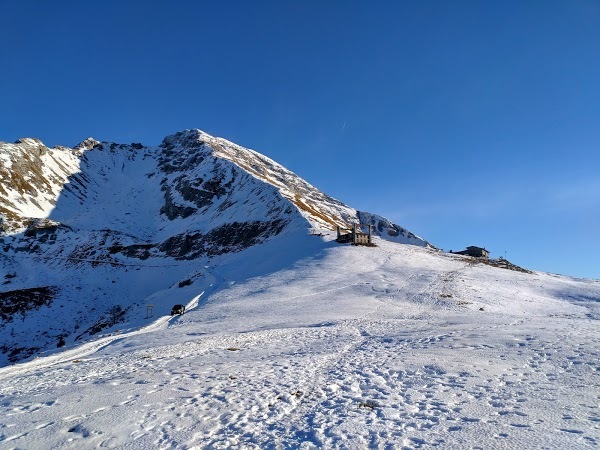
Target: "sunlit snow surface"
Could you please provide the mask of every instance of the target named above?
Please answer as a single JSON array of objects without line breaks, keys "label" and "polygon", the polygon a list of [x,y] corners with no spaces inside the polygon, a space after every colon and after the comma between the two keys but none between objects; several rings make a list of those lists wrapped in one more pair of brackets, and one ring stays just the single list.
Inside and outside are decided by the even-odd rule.
[{"label": "sunlit snow surface", "polygon": [[[138,449],[214,448],[492,448],[503,449],[546,448],[560,449],[597,448],[600,443],[600,326],[600,282],[535,273],[531,275],[471,263],[468,259],[417,247],[377,241],[378,248],[342,246],[322,238],[308,236],[290,243],[281,237],[249,249],[215,269],[207,266],[205,278],[187,287],[156,295],[158,318],[144,320],[145,310],[141,305],[138,321],[101,337],[77,347],[0,370],[0,448],[134,448]],[[185,316],[165,316],[171,303],[191,303]],[[133,327],[144,322],[147,328]]]}]

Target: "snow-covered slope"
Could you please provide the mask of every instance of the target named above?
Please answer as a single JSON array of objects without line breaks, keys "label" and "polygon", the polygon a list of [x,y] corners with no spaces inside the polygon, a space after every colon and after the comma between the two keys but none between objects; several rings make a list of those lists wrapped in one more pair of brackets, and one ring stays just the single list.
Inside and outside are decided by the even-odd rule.
[{"label": "snow-covered slope", "polygon": [[[600,389],[598,320],[600,316],[600,282],[536,273],[523,273],[483,265],[470,258],[377,240],[378,248],[341,246],[323,237],[277,235],[264,244],[214,259],[194,284],[154,296],[156,318],[144,320],[145,306],[140,304],[125,324],[99,339],[22,364],[0,369],[0,448],[111,448],[158,449],[242,448],[246,449],[309,448],[434,448],[457,449],[469,448],[522,449],[529,448],[594,449],[600,442],[598,404]],[[185,316],[168,317],[171,303],[189,303]]]},{"label": "snow-covered slope", "polygon": [[[0,238],[0,352],[0,448],[266,449],[293,448],[595,448],[600,444],[598,320],[600,316],[600,282],[497,268],[472,258],[439,252],[426,242],[380,216],[355,210],[329,197],[264,156],[194,129],[168,136],[160,146],[125,145],[87,140],[74,148],[49,149],[31,138],[16,144],[0,144],[0,211],[4,233]],[[356,222],[375,225],[377,248],[335,244],[335,227]],[[174,303],[188,306],[184,316],[169,316]]]},{"label": "snow-covered slope", "polygon": [[320,234],[359,222],[373,225],[376,234],[393,241],[428,247],[427,242],[382,217],[358,211],[324,194],[288,170],[261,154],[197,130],[186,130],[167,137],[158,147],[102,142],[89,138],[73,148],[62,147],[48,148],[37,139],[23,139],[14,144],[0,143],[0,277],[3,283],[0,293],[0,330],[4,336],[0,344],[0,365],[20,360],[48,348],[83,339],[125,319],[136,305],[147,303],[156,293],[190,283],[205,276],[203,267],[216,257],[222,259],[280,235],[287,239],[297,235]]}]

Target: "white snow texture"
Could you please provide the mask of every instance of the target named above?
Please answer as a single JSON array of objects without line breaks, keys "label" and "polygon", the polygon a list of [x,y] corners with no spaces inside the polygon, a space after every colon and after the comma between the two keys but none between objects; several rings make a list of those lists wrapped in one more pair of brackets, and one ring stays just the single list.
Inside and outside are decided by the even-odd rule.
[{"label": "white snow texture", "polygon": [[[48,148],[35,138],[0,146],[0,211],[3,229],[0,245],[0,296],[2,358],[0,372],[0,448],[230,449],[397,448],[591,449],[600,446],[600,336],[600,281],[492,267],[478,259],[441,252],[413,234],[379,216],[357,211],[326,195],[265,156],[193,129],[167,137],[159,147],[102,143],[89,138],[76,148]],[[335,227],[355,222],[374,224],[376,248],[335,243]],[[174,303],[188,306],[184,315],[169,315]]]}]

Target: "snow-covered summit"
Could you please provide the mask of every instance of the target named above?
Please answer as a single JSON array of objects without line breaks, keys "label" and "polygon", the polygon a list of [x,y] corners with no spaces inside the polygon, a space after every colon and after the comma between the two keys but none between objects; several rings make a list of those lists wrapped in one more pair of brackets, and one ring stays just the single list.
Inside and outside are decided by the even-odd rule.
[{"label": "snow-covered summit", "polygon": [[215,158],[230,161],[257,179],[275,187],[283,197],[295,205],[300,212],[315,229],[335,230],[337,226],[347,227],[355,222],[374,225],[376,234],[393,241],[425,246],[429,244],[403,228],[378,215],[358,211],[323,193],[300,177],[271,159],[255,151],[243,147],[224,139],[214,137],[198,129],[181,131],[165,138],[161,146],[168,152],[176,152],[185,149],[192,151],[198,150],[198,154],[204,153]]},{"label": "snow-covered summit", "polygon": [[[247,218],[248,208],[240,208],[254,201],[249,198],[239,199],[253,189],[252,198],[258,191],[260,207],[251,208],[258,220],[274,220],[274,211],[265,210],[266,205],[285,204],[305,219],[304,227],[319,230],[335,230],[336,226],[347,227],[356,222],[374,225],[375,233],[389,240],[416,245],[427,246],[427,242],[401,227],[378,215],[358,211],[323,193],[303,179],[266,156],[221,138],[215,138],[199,129],[182,131],[166,137],[159,147],[146,147],[140,144],[117,144],[88,138],[73,148],[61,147],[49,149],[39,140],[23,139],[14,144],[0,144],[0,171],[6,174],[0,187],[0,206],[6,232],[23,230],[29,218],[40,218],[59,213],[54,207],[59,194],[67,197],[74,193],[83,208],[74,207],[69,217],[80,214],[82,209],[112,209],[115,205],[114,181],[126,186],[134,184],[138,195],[159,185],[165,201],[149,220],[155,221],[160,216],[173,220],[199,214],[206,218],[209,213],[211,222],[236,221],[238,213]],[[118,211],[133,207],[130,196],[126,196]],[[116,168],[125,175],[125,179],[114,173]],[[288,208],[279,208],[277,214],[284,210],[292,214]],[[101,205],[108,197],[110,205]]]},{"label": "snow-covered summit", "polygon": [[[73,148],[59,147],[49,148],[38,139],[22,139],[13,144],[0,143],[0,241],[2,260],[0,277],[17,273],[17,277],[6,279],[5,291],[26,293],[24,299],[35,295],[44,300],[31,311],[27,305],[14,308],[36,324],[34,332],[3,323],[0,327],[12,327],[9,349],[19,342],[42,342],[41,348],[55,343],[59,335],[68,340],[102,329],[97,323],[113,302],[124,308],[156,292],[199,275],[199,270],[181,269],[188,262],[228,257],[277,237],[294,241],[310,235],[332,234],[337,226],[348,227],[357,222],[373,225],[375,234],[392,241],[430,248],[429,243],[378,215],[359,211],[327,195],[271,159],[257,152],[197,130],[185,130],[166,137],[159,146],[145,146],[139,143],[121,144],[88,138]],[[169,275],[139,285],[117,281],[130,278],[127,267],[175,267]],[[116,270],[115,279],[93,282],[73,279],[73,267],[90,266],[95,268],[89,276],[93,279],[107,266]],[[34,352],[30,343],[8,359],[17,360]],[[117,296],[90,313],[91,305],[117,292]],[[77,311],[67,316],[60,316],[60,308],[66,306]],[[72,302],[82,294],[87,299],[75,306]],[[33,320],[45,315],[58,321]],[[76,326],[85,328],[76,332]]]},{"label": "snow-covered summit", "polygon": [[15,144],[20,144],[32,147],[44,147],[43,143],[40,139],[36,138],[21,138],[16,141]]},{"label": "snow-covered summit", "polygon": [[74,147],[74,150],[89,150],[100,144],[100,141],[98,141],[91,137],[88,137],[88,138],[78,144]]}]

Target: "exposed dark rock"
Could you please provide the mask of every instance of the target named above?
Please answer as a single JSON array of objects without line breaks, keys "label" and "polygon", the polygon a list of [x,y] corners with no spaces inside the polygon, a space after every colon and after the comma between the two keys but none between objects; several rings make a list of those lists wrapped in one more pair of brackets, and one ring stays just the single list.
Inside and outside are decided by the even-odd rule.
[{"label": "exposed dark rock", "polygon": [[49,306],[57,292],[57,288],[45,286],[25,289],[14,290],[6,292],[0,293],[0,318],[5,322],[11,322],[16,314],[20,314],[24,317],[29,310],[36,310],[44,306]]},{"label": "exposed dark rock", "polygon": [[0,348],[1,352],[7,355],[9,362],[14,363],[24,359],[36,353],[40,350],[40,347],[15,347],[11,348],[3,344]]},{"label": "exposed dark rock", "polygon": [[108,248],[110,254],[120,253],[131,258],[146,259],[152,255],[151,250],[156,249],[168,256],[178,259],[193,259],[203,256],[214,256],[231,252],[238,252],[280,233],[288,222],[282,219],[270,221],[235,222],[223,225],[211,230],[207,234],[197,233],[184,233],[173,236],[159,244],[137,244],[126,246],[115,244]]},{"label": "exposed dark rock", "polygon": [[186,233],[173,236],[160,244],[159,249],[168,256],[178,259],[194,259],[205,255],[214,256],[231,252],[237,252],[263,241],[272,236],[279,234],[287,223],[281,219],[269,222],[258,221],[246,222],[236,222],[223,225],[212,230],[205,234],[199,233],[190,234]]},{"label": "exposed dark rock", "polygon": [[166,215],[169,220],[173,220],[180,217],[182,218],[186,218],[198,211],[194,208],[189,206],[184,206],[174,203],[173,198],[171,192],[169,188],[167,188],[164,196],[165,200],[165,204],[161,208],[160,213]]},{"label": "exposed dark rock", "polygon": [[183,130],[185,131],[178,132],[173,135],[167,137],[162,141],[161,147],[168,150],[172,149],[177,146],[188,148],[198,148],[205,144],[200,138],[201,134],[199,130]]},{"label": "exposed dark rock", "polygon": [[150,250],[156,247],[156,244],[136,244],[127,246],[115,245],[109,247],[109,254],[121,253],[126,256],[132,258],[137,258],[143,260],[148,259],[151,255]]},{"label": "exposed dark rock", "polygon": [[232,251],[240,251],[256,244],[264,240],[269,237],[279,234],[287,223],[284,219],[278,219],[270,222],[256,221],[239,223],[235,222],[230,224],[226,224],[211,230],[206,236],[209,242],[208,255],[216,255]]},{"label": "exposed dark rock", "polygon": [[158,248],[169,256],[179,259],[193,259],[204,254],[205,254],[204,248],[205,238],[201,233],[189,234],[186,233],[173,236],[168,239],[161,244]]},{"label": "exposed dark rock", "polygon": [[61,228],[65,229],[69,229],[69,228],[57,222],[47,219],[33,219],[24,232],[24,236],[29,237],[38,237],[43,236],[47,238],[50,235],[56,235],[57,230]]},{"label": "exposed dark rock", "polygon": [[216,194],[210,191],[195,187],[191,184],[201,185],[202,179],[190,181],[187,179],[180,179],[175,187],[185,200],[194,203],[199,208],[210,206],[213,198]]},{"label": "exposed dark rock", "polygon": [[503,258],[497,259],[480,258],[474,257],[470,257],[470,263],[474,265],[477,264],[483,264],[495,267],[516,271],[524,273],[532,274],[533,272],[529,270],[522,267],[516,265]]}]

